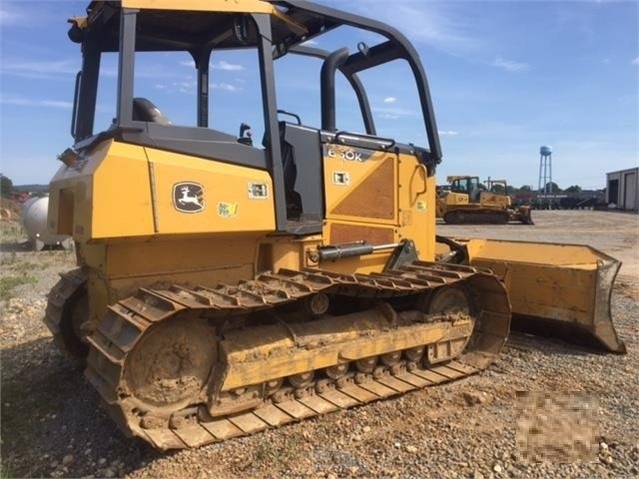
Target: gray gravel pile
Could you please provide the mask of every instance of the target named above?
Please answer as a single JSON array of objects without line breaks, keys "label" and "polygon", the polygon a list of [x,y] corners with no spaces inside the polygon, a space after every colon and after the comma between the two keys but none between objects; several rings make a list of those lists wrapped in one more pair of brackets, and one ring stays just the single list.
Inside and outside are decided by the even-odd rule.
[{"label": "gray gravel pile", "polygon": [[[42,296],[57,280],[57,272],[73,267],[73,255],[62,255],[51,263],[46,255],[19,252],[10,270],[4,262],[0,278],[19,273],[22,263],[43,265],[32,269],[39,281],[13,289],[14,298],[2,303],[1,334],[2,357],[1,424],[3,477],[34,477],[227,478],[297,477],[320,478],[365,477],[534,478],[631,477],[639,475],[639,372],[638,284],[626,277],[616,286],[613,302],[614,324],[629,349],[626,356],[595,353],[591,350],[559,341],[513,334],[499,360],[484,373],[463,380],[346,411],[342,411],[243,438],[234,439],[197,450],[160,454],[139,440],[125,438],[100,408],[98,397],[73,364],[56,349],[41,321],[45,304]],[[595,414],[599,429],[595,462],[562,464],[526,462],[516,443],[518,391],[545,392],[581,392],[596,398],[599,407]],[[565,434],[568,439],[572,432],[567,424]]]}]

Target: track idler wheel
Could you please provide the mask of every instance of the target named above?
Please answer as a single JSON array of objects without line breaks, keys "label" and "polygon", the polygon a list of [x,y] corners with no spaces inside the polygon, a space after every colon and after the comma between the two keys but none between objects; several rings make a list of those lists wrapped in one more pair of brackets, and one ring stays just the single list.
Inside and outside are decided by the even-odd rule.
[{"label": "track idler wheel", "polygon": [[176,317],[154,325],[148,329],[127,356],[124,367],[124,387],[119,389],[127,392],[140,409],[165,417],[190,405],[206,402],[206,388],[217,360],[217,343],[214,331],[205,320],[198,318],[184,318]]},{"label": "track idler wheel", "polygon": [[88,297],[86,288],[82,288],[75,293],[67,302],[64,307],[64,312],[60,324],[60,335],[65,348],[71,355],[76,357],[83,361],[88,356],[88,345],[85,338],[93,331],[88,326]]},{"label": "track idler wheel", "polygon": [[45,312],[44,322],[52,333],[55,341],[61,350],[77,360],[78,365],[84,366],[89,347],[85,338],[95,330],[97,323],[89,321],[89,313],[87,291],[87,277],[80,268],[61,275],[60,279],[47,296],[48,300]]},{"label": "track idler wheel", "polygon": [[[427,312],[432,315],[446,315],[453,318],[458,315],[463,318],[474,317],[474,309],[467,293],[462,286],[447,286],[439,289],[430,297]],[[427,366],[442,362],[447,361],[460,355],[466,346],[470,337],[466,336],[442,341],[427,346],[424,361]]]},{"label": "track idler wheel", "polygon": [[447,286],[439,289],[434,292],[430,298],[427,310],[428,314],[438,315],[443,314],[460,313],[467,316],[472,316],[472,311],[471,304],[467,294],[461,286]]}]

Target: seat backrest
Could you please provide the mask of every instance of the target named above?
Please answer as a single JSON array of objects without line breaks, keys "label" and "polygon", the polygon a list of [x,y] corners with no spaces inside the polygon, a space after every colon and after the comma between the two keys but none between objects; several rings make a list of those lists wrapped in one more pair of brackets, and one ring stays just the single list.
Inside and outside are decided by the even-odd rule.
[{"label": "seat backrest", "polygon": [[159,108],[148,99],[141,97],[137,97],[133,99],[133,120],[136,121],[152,122],[164,125],[171,125],[172,123],[159,109]]}]

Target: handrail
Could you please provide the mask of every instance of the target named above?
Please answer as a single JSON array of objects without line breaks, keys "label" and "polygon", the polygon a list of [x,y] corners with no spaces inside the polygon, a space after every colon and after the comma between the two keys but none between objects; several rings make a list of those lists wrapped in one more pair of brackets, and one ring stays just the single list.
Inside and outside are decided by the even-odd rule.
[{"label": "handrail", "polygon": [[71,135],[75,140],[76,132],[77,112],[79,89],[79,85],[82,74],[81,70],[77,72],[75,82],[74,97],[72,113],[71,126]]}]

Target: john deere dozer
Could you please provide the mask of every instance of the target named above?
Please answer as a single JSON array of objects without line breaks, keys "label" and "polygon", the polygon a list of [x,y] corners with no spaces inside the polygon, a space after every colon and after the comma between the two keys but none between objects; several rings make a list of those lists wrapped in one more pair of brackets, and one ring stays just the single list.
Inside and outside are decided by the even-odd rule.
[{"label": "john deere dozer", "polygon": [[[415,50],[403,35],[387,25],[305,1],[127,0],[90,3],[86,17],[71,19],[70,39],[82,46],[82,69],[77,78],[72,129],[75,144],[58,157],[63,163],[51,183],[49,225],[52,232],[74,236],[79,268],[64,275],[49,295],[45,321],[62,348],[83,360],[87,377],[121,428],[161,449],[194,447],[479,373],[497,357],[507,337],[512,316],[558,323],[588,332],[610,351],[623,352],[610,318],[609,299],[619,262],[589,247],[482,240],[456,241],[435,236],[435,171],[442,157],[426,76]],[[264,140],[255,145],[242,124],[239,136],[208,126],[220,105],[209,101],[209,85],[220,85],[217,54],[234,49],[252,52],[262,101],[251,105],[264,121]],[[404,143],[378,132],[361,73],[405,64],[417,89],[425,144]],[[141,89],[135,63],[145,55],[190,54],[196,74],[193,126],[180,126],[149,99],[134,95]],[[319,73],[321,124],[308,123],[296,113],[279,112],[274,69],[283,59],[301,56],[322,65]],[[107,79],[101,59],[110,52],[118,56],[115,119],[104,129],[95,131],[98,86]],[[337,119],[336,77],[339,73],[352,86],[364,126],[360,132],[340,129]],[[378,38],[378,43],[329,51],[309,46],[309,40],[320,42],[338,28],[341,33],[331,39]]]},{"label": "john deere dozer", "polygon": [[506,180],[488,180],[486,185],[480,182],[477,176],[448,176],[447,180],[449,184],[446,189],[442,189],[438,192],[436,206],[436,216],[443,219],[448,224],[505,224],[511,222],[517,222],[530,225],[534,224],[531,217],[531,206],[523,206],[513,209],[509,195]]}]

